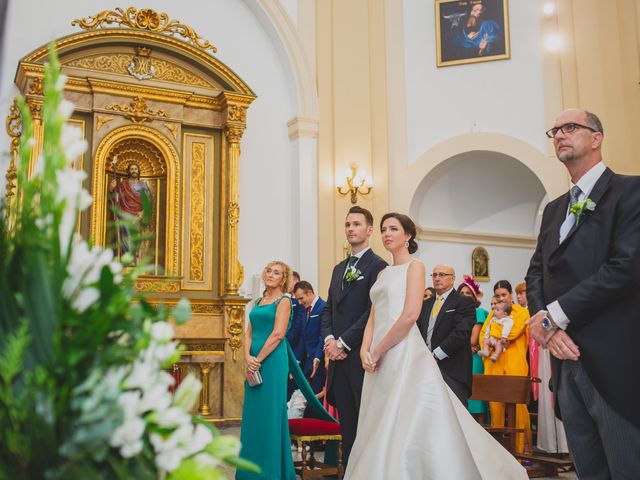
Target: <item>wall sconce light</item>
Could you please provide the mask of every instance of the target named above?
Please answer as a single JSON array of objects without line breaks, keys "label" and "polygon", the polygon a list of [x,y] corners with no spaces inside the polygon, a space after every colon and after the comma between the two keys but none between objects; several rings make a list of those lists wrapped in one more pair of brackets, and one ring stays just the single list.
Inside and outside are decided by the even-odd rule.
[{"label": "wall sconce light", "polygon": [[341,185],[337,186],[337,190],[340,195],[350,195],[351,204],[357,204],[357,195],[367,195],[372,191],[372,186],[368,183],[364,177],[357,175],[357,166],[353,163],[350,168],[351,170],[351,176],[346,178],[346,185]]}]

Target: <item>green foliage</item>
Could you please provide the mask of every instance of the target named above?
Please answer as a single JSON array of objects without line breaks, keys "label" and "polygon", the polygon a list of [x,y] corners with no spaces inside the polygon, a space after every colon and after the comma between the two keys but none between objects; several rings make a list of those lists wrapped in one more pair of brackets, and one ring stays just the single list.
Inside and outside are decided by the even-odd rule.
[{"label": "green foliage", "polygon": [[[29,112],[23,99],[18,100],[21,109],[23,135],[20,141],[18,168],[19,200],[16,204],[15,223],[10,229],[5,217],[6,207],[0,200],[0,439],[0,479],[152,479],[161,474],[155,461],[155,453],[146,436],[141,451],[124,458],[122,452],[111,445],[113,432],[124,425],[123,418],[127,413],[118,403],[123,389],[118,372],[127,370],[139,356],[152,348],[152,325],[172,317],[177,323],[185,322],[191,314],[188,302],[182,300],[172,312],[162,306],[154,309],[134,288],[135,278],[148,267],[136,265],[123,272],[108,250],[92,249],[82,240],[72,240],[83,191],[80,181],[64,182],[64,174],[73,175],[68,167],[69,147],[63,140],[65,129],[65,109],[61,107],[63,83],[55,50],[52,45],[44,79],[44,102],[41,110],[44,136],[42,155],[30,179],[28,173],[33,147],[33,127]],[[192,456],[184,460],[170,478],[211,479],[222,478],[215,465],[203,464]],[[216,437],[204,455],[211,461],[217,458],[240,467],[252,467],[234,458],[238,445],[232,448],[209,424]],[[162,361],[173,362],[180,356],[169,340],[156,344],[168,349]],[[156,335],[167,337],[166,326],[160,325]],[[157,433],[169,435],[172,431],[156,429]]]}]

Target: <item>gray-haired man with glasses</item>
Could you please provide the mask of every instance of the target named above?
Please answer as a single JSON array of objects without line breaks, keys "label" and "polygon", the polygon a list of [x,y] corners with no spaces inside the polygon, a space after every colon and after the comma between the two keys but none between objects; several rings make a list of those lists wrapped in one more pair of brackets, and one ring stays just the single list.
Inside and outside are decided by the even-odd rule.
[{"label": "gray-haired man with glasses", "polygon": [[443,378],[447,384],[465,406],[471,394],[472,378],[472,355],[470,345],[470,335],[475,319],[475,307],[471,299],[461,295],[454,289],[455,275],[454,269],[448,265],[441,264],[434,267],[431,275],[436,294],[424,302],[417,323],[425,342],[438,362]]},{"label": "gray-haired man with glasses", "polygon": [[640,298],[638,280],[640,276],[640,177],[617,175],[603,164],[601,148],[604,135],[602,125],[597,116],[584,110],[570,109],[561,113],[546,134],[553,140],[556,156],[566,167],[571,180],[571,190],[549,203],[545,208],[537,244],[526,278],[529,311],[536,314],[529,321],[530,334],[553,355],[553,378],[556,412],[562,415],[570,451],[579,477],[593,479],[640,478],[640,411],[637,402],[640,397],[640,371],[637,367],[640,332]]}]

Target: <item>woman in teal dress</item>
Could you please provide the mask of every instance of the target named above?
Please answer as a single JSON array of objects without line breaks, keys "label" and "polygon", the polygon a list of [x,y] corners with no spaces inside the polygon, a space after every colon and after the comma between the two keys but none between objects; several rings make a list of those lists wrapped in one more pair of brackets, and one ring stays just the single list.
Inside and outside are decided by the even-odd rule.
[{"label": "woman in teal dress", "polygon": [[290,444],[286,400],[289,365],[285,336],[291,316],[291,302],[289,297],[285,296],[291,276],[291,268],[281,261],[273,261],[266,266],[262,276],[265,286],[264,296],[259,299],[250,313],[250,323],[245,334],[245,356],[247,364],[247,370],[251,372],[260,371],[263,380],[262,384],[251,387],[245,381],[245,389],[241,433],[241,457],[258,465],[262,469],[260,474],[243,471],[236,472],[236,480],[296,480]]},{"label": "woman in teal dress", "polygon": [[[472,374],[484,374],[484,368],[483,360],[477,353],[479,349],[479,333],[488,315],[488,311],[479,306],[483,293],[477,283],[468,275],[464,275],[463,282],[459,286],[457,290],[461,294],[471,298],[474,302],[476,307],[476,321],[473,327],[471,335],[471,348],[473,353]],[[481,420],[485,422],[487,421],[486,417],[488,412],[487,402],[478,400],[468,400],[468,409],[471,414],[475,416],[482,416]]]}]

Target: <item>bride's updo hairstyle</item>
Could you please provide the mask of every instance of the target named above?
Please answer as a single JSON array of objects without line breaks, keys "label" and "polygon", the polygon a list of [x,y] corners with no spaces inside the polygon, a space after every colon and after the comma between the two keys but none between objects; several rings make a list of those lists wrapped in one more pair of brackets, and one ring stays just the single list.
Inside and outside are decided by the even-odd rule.
[{"label": "bride's updo hairstyle", "polygon": [[416,234],[416,226],[412,219],[408,216],[400,213],[395,212],[391,212],[384,215],[381,220],[380,225],[380,229],[382,229],[382,226],[387,218],[395,218],[401,225],[405,233],[407,233],[410,235],[410,239],[408,241],[408,250],[410,254],[415,253],[418,249],[418,245],[415,240]]}]

